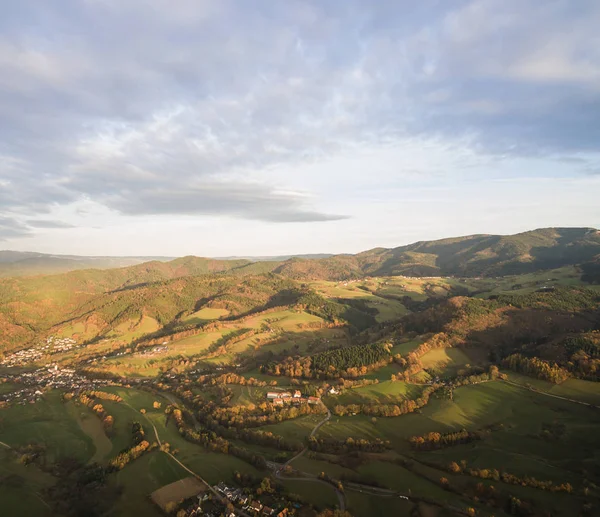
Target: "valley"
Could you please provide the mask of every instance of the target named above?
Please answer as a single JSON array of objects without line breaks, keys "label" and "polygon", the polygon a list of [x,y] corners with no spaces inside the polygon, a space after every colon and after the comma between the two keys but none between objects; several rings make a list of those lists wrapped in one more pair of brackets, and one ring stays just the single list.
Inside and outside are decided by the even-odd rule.
[{"label": "valley", "polygon": [[600,240],[595,230],[547,230],[498,239],[483,235],[353,255],[260,262],[188,258],[103,270],[78,270],[57,275],[10,277],[0,283],[0,456],[0,502],[10,515],[266,515],[315,516],[335,507],[356,517],[384,514],[419,516],[546,516],[595,515],[600,509],[600,285],[585,275],[600,253]]}]

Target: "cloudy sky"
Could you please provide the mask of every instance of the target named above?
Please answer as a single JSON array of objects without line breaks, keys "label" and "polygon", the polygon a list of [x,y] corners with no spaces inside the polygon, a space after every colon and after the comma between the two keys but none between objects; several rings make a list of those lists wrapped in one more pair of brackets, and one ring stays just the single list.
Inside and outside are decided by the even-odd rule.
[{"label": "cloudy sky", "polygon": [[600,226],[600,3],[596,0],[284,0],[21,0],[0,5],[0,248],[58,253],[117,255],[255,255],[320,252],[353,252],[377,246],[395,246],[418,240],[474,233],[511,233],[546,226]]}]

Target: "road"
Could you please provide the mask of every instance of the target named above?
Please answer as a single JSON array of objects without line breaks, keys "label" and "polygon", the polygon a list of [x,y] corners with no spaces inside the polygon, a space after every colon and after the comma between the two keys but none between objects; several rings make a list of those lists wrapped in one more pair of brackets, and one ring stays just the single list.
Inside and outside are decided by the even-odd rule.
[{"label": "road", "polygon": [[11,445],[10,447],[9,445],[5,443],[0,441],[0,445],[5,447],[6,448],[11,449]]},{"label": "road", "polygon": [[[185,470],[205,485],[210,492],[226,505],[231,502],[214,489],[208,482],[199,475],[184,464],[172,454],[166,450],[162,450],[162,443],[156,427],[148,417],[144,414],[140,413],[144,418],[148,424],[152,426],[155,436],[157,442],[162,451]],[[242,517],[249,517],[251,516],[241,509],[234,507],[234,513]],[[135,411],[138,411],[133,406],[124,401],[123,403]]]},{"label": "road", "polygon": [[[309,437],[313,437],[323,424],[324,425],[328,421],[329,421],[331,417],[331,413],[329,409],[325,406],[327,412],[327,416],[323,420],[318,422],[311,432]],[[285,463],[284,466],[285,467],[289,466],[291,463],[300,457],[305,454],[309,447],[304,447],[300,452]]]},{"label": "road", "polygon": [[[338,499],[340,510],[344,511],[346,506],[345,501],[345,495],[333,485],[323,480],[312,474],[298,471],[298,472],[305,477],[289,477],[281,475],[282,470],[307,452],[308,447],[306,446],[297,454],[282,465],[268,461],[268,466],[274,470],[276,478],[284,480],[311,482],[317,482],[326,485],[334,490]],[[311,431],[309,438],[314,437],[317,432],[325,423],[331,419],[331,411],[321,402],[327,411],[327,415],[323,420],[319,421]]]}]

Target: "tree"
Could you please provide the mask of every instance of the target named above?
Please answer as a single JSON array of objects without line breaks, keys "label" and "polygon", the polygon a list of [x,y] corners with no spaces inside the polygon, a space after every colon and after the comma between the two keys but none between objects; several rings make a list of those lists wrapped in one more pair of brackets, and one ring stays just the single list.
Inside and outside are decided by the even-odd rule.
[{"label": "tree", "polygon": [[154,409],[160,409],[161,407],[161,403],[157,401],[154,401],[153,404]]}]

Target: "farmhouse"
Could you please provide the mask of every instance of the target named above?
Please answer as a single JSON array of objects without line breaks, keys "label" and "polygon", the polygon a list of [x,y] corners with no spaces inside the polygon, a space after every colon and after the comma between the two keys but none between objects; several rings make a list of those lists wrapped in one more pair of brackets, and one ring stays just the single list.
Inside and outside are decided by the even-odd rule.
[{"label": "farmhouse", "polygon": [[279,406],[283,406],[284,404],[284,402],[282,398],[276,398],[272,400],[273,404]]},{"label": "farmhouse", "polygon": [[266,396],[268,400],[269,399],[275,399],[280,397],[280,394],[277,392],[267,392]]},{"label": "farmhouse", "polygon": [[316,404],[320,402],[320,399],[318,397],[310,396],[308,398],[308,403],[311,404]]},{"label": "farmhouse", "polygon": [[295,390],[294,394],[293,395],[294,398],[301,398],[302,396],[301,392],[299,390]]}]

